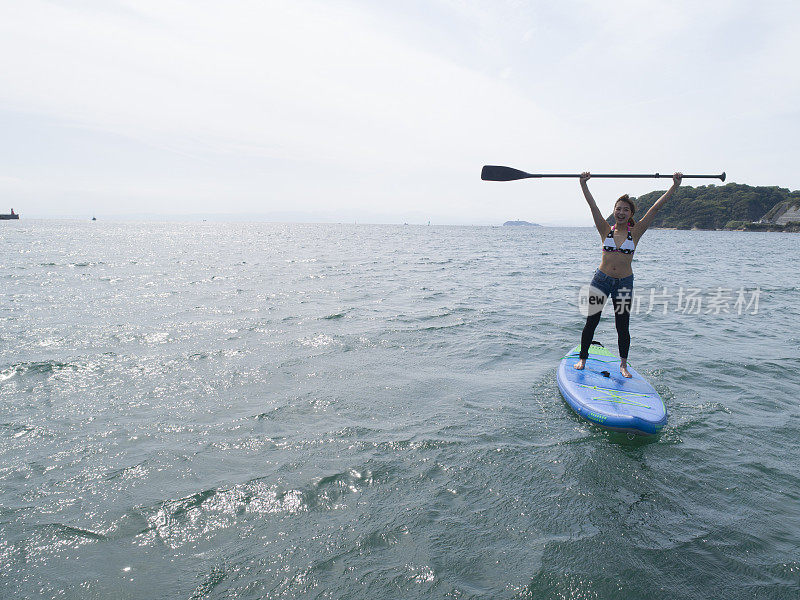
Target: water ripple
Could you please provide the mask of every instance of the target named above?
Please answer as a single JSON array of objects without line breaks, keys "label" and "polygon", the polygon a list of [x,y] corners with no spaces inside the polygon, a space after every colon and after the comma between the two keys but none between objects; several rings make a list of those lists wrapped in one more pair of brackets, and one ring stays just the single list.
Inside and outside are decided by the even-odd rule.
[{"label": "water ripple", "polygon": [[[800,463],[795,433],[800,425],[796,317],[800,288],[785,266],[799,256],[794,236],[771,236],[766,255],[743,254],[750,233],[649,231],[635,261],[638,288],[762,289],[758,314],[692,314],[642,310],[632,318],[631,362],[652,381],[667,404],[671,419],[659,439],[633,441],[582,421],[565,405],[555,382],[555,369],[565,349],[574,346],[584,321],[573,304],[598,259],[592,229],[314,225],[251,223],[93,223],[40,221],[9,231],[0,315],[0,597],[320,598],[483,598],[794,597],[799,593],[797,560]],[[610,314],[601,321],[597,336],[613,346],[616,335]]]}]

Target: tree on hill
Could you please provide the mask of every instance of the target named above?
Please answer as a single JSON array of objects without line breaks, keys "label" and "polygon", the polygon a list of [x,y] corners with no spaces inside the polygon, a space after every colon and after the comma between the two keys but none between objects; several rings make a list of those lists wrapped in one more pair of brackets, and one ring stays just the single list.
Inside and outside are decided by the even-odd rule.
[{"label": "tree on hill", "polygon": [[[787,189],[776,187],[757,187],[741,184],[730,183],[723,186],[708,185],[695,187],[681,186],[667,203],[663,205],[651,226],[684,229],[721,229],[730,221],[755,221],[763,217],[777,204],[785,201],[800,202],[800,192],[791,192]],[[665,191],[654,191],[634,199],[637,208],[635,218],[641,218]],[[609,221],[613,222],[613,214]]]}]

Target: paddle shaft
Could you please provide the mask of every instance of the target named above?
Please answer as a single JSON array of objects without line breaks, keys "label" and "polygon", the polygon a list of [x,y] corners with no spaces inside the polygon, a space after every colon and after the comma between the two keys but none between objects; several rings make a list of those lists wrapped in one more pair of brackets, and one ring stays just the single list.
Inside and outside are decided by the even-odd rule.
[{"label": "paddle shaft", "polygon": [[[529,178],[549,178],[553,177],[564,178],[579,178],[581,174],[533,174],[507,167],[487,165],[483,167],[481,178],[488,181],[508,181]],[[591,174],[591,178],[665,178],[672,179],[673,175],[655,173],[653,174]],[[724,182],[727,175],[724,172],[718,175],[704,174],[686,174],[682,175],[682,179],[697,178],[714,178],[719,179]]]}]

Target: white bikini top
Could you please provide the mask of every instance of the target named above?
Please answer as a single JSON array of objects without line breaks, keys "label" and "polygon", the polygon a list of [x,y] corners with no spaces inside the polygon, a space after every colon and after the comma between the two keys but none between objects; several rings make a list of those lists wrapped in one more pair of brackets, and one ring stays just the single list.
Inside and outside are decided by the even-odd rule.
[{"label": "white bikini top", "polygon": [[633,254],[635,251],[636,245],[633,241],[630,224],[627,228],[627,239],[623,242],[621,246],[617,247],[614,237],[616,224],[612,226],[612,227],[609,233],[604,240],[602,250],[608,252],[620,252],[624,254]]}]

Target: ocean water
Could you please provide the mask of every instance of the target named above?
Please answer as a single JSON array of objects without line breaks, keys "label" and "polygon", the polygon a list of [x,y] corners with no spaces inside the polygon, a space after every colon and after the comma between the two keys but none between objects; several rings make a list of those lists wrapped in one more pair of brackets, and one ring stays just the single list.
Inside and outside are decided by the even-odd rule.
[{"label": "ocean water", "polygon": [[[641,240],[634,264],[639,305],[632,318],[631,363],[661,392],[670,414],[664,433],[652,441],[608,433],[578,418],[559,395],[555,377],[558,361],[578,341],[583,322],[576,299],[599,261],[600,241],[593,229],[232,223],[129,223],[21,220],[0,227],[0,598],[334,598],[672,598],[797,598],[800,594],[800,376],[800,287],[798,234],[653,230]],[[615,348],[612,314],[607,314],[594,337]]]}]

